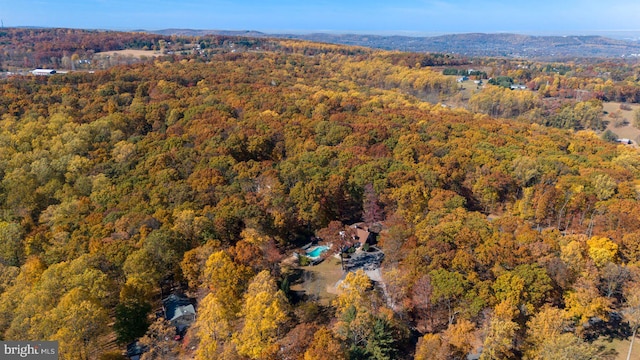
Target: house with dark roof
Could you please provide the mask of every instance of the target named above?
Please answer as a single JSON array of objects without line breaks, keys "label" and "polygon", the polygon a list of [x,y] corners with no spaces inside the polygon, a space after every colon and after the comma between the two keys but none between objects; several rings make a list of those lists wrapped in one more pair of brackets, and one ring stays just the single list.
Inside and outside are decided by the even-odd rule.
[{"label": "house with dark roof", "polygon": [[140,360],[141,357],[143,353],[147,352],[150,349],[146,346],[141,344],[137,341],[134,342],[127,345],[126,354],[127,357],[131,360]]},{"label": "house with dark roof", "polygon": [[172,294],[163,300],[163,306],[164,316],[172,325],[176,327],[176,331],[178,335],[182,335],[186,330],[195,320],[196,313],[192,299],[186,297],[182,295]]}]

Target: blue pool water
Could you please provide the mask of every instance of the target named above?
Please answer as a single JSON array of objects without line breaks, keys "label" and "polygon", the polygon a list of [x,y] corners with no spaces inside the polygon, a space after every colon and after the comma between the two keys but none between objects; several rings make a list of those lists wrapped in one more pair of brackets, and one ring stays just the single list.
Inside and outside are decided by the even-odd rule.
[{"label": "blue pool water", "polygon": [[318,257],[323,253],[329,249],[329,247],[327,246],[319,246],[306,253],[307,256],[314,258]]}]

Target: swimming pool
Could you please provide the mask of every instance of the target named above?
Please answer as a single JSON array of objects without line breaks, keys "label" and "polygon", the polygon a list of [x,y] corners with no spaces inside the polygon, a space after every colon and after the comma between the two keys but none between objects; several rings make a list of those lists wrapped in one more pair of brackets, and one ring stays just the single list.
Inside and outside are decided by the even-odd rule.
[{"label": "swimming pool", "polygon": [[307,252],[306,253],[307,256],[311,258],[316,258],[329,249],[329,246],[318,246]]}]

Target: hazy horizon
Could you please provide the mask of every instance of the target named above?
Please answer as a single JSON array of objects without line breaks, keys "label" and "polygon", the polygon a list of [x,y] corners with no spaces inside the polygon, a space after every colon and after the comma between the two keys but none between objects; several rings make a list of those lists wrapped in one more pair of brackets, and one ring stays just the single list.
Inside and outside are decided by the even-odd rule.
[{"label": "hazy horizon", "polygon": [[21,25],[19,26],[3,26],[6,28],[31,28],[35,29],[42,28],[63,28],[104,31],[143,32],[158,32],[170,30],[181,31],[224,32],[255,32],[262,33],[266,35],[284,35],[288,34],[295,35],[327,34],[338,35],[362,35],[385,36],[429,37],[458,34],[470,34],[474,33],[497,34],[513,34],[535,36],[602,36],[617,39],[640,41],[640,30],[586,30],[564,31],[497,31],[435,32],[401,31],[350,31],[346,30],[342,31],[338,30],[310,30],[306,31],[281,29],[282,30],[273,30],[265,29],[261,30],[251,29],[227,29],[205,28],[172,27],[162,28],[99,28],[77,27],[49,26],[27,25]]},{"label": "hazy horizon", "polygon": [[189,29],[242,31],[253,30],[268,33],[343,33],[422,36],[461,33],[512,33],[532,35],[586,35],[632,33],[632,37],[639,37],[637,15],[640,11],[640,3],[621,0],[612,0],[607,2],[570,0],[561,3],[544,0],[533,3],[496,0],[479,3],[468,0],[401,0],[391,3],[379,0],[297,2],[290,0],[265,1],[259,2],[249,0],[225,1],[184,0],[136,1],[110,0],[61,0],[57,1],[39,0],[26,0],[16,1],[0,0],[2,11],[0,17],[5,27],[19,27],[23,26],[118,30],[122,31],[135,30]]}]

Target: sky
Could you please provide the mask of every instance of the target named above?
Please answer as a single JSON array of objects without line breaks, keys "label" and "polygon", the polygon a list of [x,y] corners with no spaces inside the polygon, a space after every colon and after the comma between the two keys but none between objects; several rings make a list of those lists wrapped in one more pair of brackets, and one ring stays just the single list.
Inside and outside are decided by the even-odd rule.
[{"label": "sky", "polygon": [[321,32],[421,35],[474,32],[509,32],[535,34],[579,35],[607,31],[640,31],[640,1],[636,0],[491,0],[487,1],[459,0],[300,0],[77,0],[0,0],[0,18],[5,27],[25,26],[125,30],[157,30],[170,28],[220,30],[254,30],[272,33],[298,33]]}]

